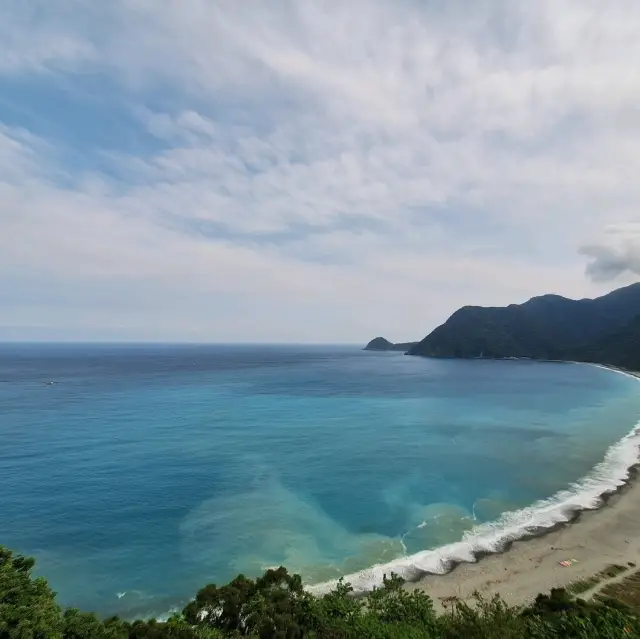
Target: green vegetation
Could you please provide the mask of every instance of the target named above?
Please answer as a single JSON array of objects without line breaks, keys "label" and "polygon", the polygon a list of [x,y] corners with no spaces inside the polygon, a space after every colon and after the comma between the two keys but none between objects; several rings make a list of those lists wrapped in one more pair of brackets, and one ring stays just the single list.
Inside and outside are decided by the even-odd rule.
[{"label": "green vegetation", "polygon": [[640,314],[628,324],[596,341],[575,349],[572,354],[573,360],[604,363],[631,370],[640,370]]},{"label": "green vegetation", "polygon": [[612,579],[625,572],[629,567],[617,564],[612,564],[602,571],[598,573],[602,579]]},{"label": "green vegetation", "polygon": [[590,590],[594,587],[600,583],[601,579],[595,575],[590,577],[583,579],[575,581],[568,585],[567,590],[570,594],[577,595],[582,594]]},{"label": "green vegetation", "polygon": [[367,344],[364,350],[375,351],[395,351],[406,352],[408,351],[417,344],[417,342],[401,343],[392,343],[382,337],[376,337]]},{"label": "green vegetation", "polygon": [[[616,638],[640,636],[640,620],[632,609],[611,598],[597,602],[574,601],[565,590],[554,590],[548,595],[540,595],[532,606],[522,609],[508,606],[498,598],[486,601],[478,596],[473,606],[454,600],[449,602],[445,613],[437,614],[429,597],[424,592],[404,590],[401,579],[393,577],[367,597],[358,599],[351,596],[352,588],[342,583],[323,597],[314,598],[304,591],[299,575],[289,575],[284,568],[268,571],[255,581],[241,576],[224,586],[208,585],[179,613],[166,622],[147,621],[125,622],[115,618],[100,620],[94,615],[72,610],[63,611],[56,603],[54,595],[44,579],[32,577],[33,561],[0,547],[0,639],[219,639],[224,637],[335,639],[487,639]],[[640,596],[640,580],[635,580],[635,595],[630,604],[635,606]]]},{"label": "green vegetation", "polygon": [[640,614],[640,571],[635,571],[620,581],[615,583],[606,585],[602,590],[598,596],[600,600],[606,602],[612,599],[616,600],[629,607],[635,614]]},{"label": "green vegetation", "polygon": [[603,570],[588,578],[576,581],[570,584],[567,589],[570,593],[576,595],[584,593],[592,589],[604,580],[613,579],[628,569],[628,567],[616,564],[612,564]]},{"label": "green vegetation", "polygon": [[409,355],[468,358],[520,358],[586,361],[612,365],[633,370],[640,369],[640,282],[595,299],[572,300],[556,295],[546,295],[534,298],[525,303],[493,308],[467,306],[458,310],[442,325],[437,328],[409,351]]}]

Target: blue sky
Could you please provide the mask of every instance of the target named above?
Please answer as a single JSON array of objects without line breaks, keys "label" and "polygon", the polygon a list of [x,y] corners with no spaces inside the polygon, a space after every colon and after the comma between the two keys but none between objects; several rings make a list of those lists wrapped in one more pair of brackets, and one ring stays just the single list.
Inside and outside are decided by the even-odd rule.
[{"label": "blue sky", "polygon": [[578,297],[597,295],[636,279],[639,273],[640,133],[640,4],[635,0],[442,1],[394,0],[313,1],[115,0],[101,3],[72,0],[0,0],[0,330],[0,339],[156,340],[234,342],[364,342],[378,334],[397,341],[420,338],[461,305],[515,303],[548,291]]}]

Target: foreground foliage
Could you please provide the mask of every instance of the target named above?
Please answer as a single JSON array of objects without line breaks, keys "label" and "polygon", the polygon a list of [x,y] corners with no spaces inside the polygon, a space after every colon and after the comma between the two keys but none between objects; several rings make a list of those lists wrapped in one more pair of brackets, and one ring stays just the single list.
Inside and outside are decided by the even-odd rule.
[{"label": "foreground foliage", "polygon": [[421,591],[410,592],[402,587],[402,580],[393,577],[364,599],[353,598],[350,586],[342,583],[333,591],[322,597],[314,598],[304,591],[299,575],[291,575],[283,568],[268,571],[255,581],[240,575],[225,586],[208,585],[179,613],[166,622],[147,621],[125,622],[115,618],[100,620],[94,615],[70,609],[64,611],[55,603],[55,595],[44,579],[32,577],[33,561],[0,547],[0,639],[218,639],[223,637],[344,639],[458,639],[507,639],[596,638],[640,637],[640,620],[630,609],[614,600],[592,603],[573,599],[563,590],[554,590],[548,595],[540,595],[532,606],[524,609],[510,607],[497,598],[488,601],[478,597],[473,607],[461,602],[452,602],[444,614],[437,614],[429,597]]}]

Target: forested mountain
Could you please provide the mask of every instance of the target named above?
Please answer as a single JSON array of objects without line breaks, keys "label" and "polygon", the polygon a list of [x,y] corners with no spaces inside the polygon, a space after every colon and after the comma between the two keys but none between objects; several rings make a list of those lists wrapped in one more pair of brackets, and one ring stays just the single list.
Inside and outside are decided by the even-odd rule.
[{"label": "forested mountain", "polygon": [[566,358],[571,360],[593,362],[611,365],[631,370],[640,371],[640,314],[627,325],[599,339],[567,352]]},{"label": "forested mountain", "polygon": [[640,345],[636,337],[640,336],[640,282],[594,299],[573,300],[555,295],[536,297],[522,304],[513,304],[506,307],[487,307],[469,306],[459,309],[445,322],[412,348],[408,354],[435,357],[492,358],[573,359],[597,361],[631,367],[631,362],[636,362],[640,368]]},{"label": "forested mountain", "polygon": [[375,351],[397,351],[406,352],[418,343],[417,342],[401,343],[394,344],[382,337],[376,337],[368,343],[364,350]]}]

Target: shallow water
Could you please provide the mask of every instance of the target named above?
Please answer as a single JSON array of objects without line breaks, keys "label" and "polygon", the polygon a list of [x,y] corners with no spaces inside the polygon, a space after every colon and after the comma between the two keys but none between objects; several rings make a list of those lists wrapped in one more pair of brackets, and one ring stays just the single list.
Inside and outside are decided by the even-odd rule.
[{"label": "shallow water", "polygon": [[[617,481],[630,452],[619,448],[595,476],[558,498],[556,494],[587,474],[602,460],[608,448],[633,429],[640,415],[640,389],[636,380],[595,367],[552,363],[433,360],[340,347],[0,345],[0,529],[1,543],[34,556],[64,603],[109,614],[159,615],[181,604],[205,583],[226,581],[241,571],[251,575],[282,563],[313,585],[390,561],[399,571],[443,570],[451,557],[471,558],[471,547],[490,548],[502,539],[500,530],[516,536],[525,528],[557,522],[570,508],[591,505],[597,492]],[[381,578],[381,571],[362,572],[353,580],[364,588]],[[555,495],[554,499],[500,520],[502,512],[517,510]],[[450,544],[446,553],[423,552]]]}]

